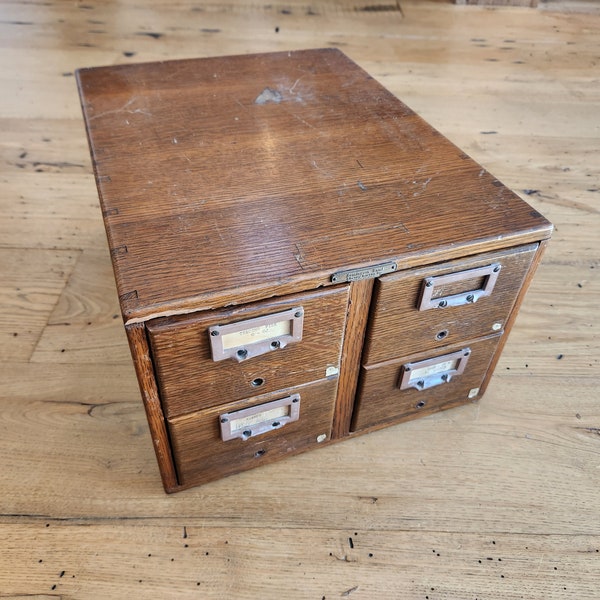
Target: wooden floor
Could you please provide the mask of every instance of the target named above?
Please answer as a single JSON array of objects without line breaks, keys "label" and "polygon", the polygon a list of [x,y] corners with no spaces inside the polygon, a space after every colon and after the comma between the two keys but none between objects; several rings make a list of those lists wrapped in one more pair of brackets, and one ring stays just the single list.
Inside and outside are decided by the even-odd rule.
[{"label": "wooden floor", "polygon": [[[297,1],[208,3],[195,1],[2,0],[0,12],[0,598],[73,599],[193,598],[212,599],[410,599],[437,600],[598,599],[600,595],[600,157],[600,16],[597,3],[541,2],[539,9],[458,7],[446,2]],[[121,322],[73,74],[76,67],[323,46],[337,46],[557,225],[555,235],[532,286],[489,389],[482,402],[389,429],[169,497],[163,492]]]}]

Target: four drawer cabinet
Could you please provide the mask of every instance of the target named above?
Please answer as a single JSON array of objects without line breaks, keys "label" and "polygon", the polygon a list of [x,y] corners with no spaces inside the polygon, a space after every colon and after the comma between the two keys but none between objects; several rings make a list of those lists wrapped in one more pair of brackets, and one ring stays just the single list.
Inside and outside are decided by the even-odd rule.
[{"label": "four drawer cabinet", "polygon": [[171,493],[409,419],[481,398],[552,230],[550,223],[338,50],[323,49],[80,69],[77,78],[96,181],[125,326],[165,490]]}]

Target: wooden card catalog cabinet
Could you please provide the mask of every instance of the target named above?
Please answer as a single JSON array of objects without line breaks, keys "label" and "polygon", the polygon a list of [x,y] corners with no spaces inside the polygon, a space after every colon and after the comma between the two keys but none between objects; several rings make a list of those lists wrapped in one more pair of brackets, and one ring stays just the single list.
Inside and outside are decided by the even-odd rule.
[{"label": "wooden card catalog cabinet", "polygon": [[409,109],[338,50],[326,49],[83,69],[76,74],[123,317],[165,489],[172,492],[432,412],[481,398],[552,229],[549,222]]}]

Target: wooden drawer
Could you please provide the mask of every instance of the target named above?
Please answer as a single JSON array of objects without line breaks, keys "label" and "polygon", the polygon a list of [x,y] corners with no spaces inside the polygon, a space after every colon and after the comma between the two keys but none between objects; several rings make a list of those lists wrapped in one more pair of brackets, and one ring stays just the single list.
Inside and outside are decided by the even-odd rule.
[{"label": "wooden drawer", "polygon": [[[373,309],[362,364],[372,365],[386,360],[448,345],[502,331],[539,245],[532,244],[498,252],[493,252],[385,276],[375,282]],[[429,302],[424,294],[431,295]]]},{"label": "wooden drawer", "polygon": [[[173,417],[232,401],[299,385],[337,375],[348,302],[348,285],[335,288],[270,300],[249,305],[192,315],[153,320],[147,327],[164,408],[167,417]],[[229,347],[250,353],[240,362],[234,357],[213,359],[211,348],[211,328],[233,325],[235,331],[220,337],[231,336]],[[278,331],[277,324],[292,318],[297,309],[302,313],[301,340],[288,342],[285,346],[271,350],[270,345]],[[265,353],[252,356],[258,346],[251,334],[268,346]],[[272,323],[265,324],[255,319],[265,318]]]},{"label": "wooden drawer", "polygon": [[[410,419],[478,399],[480,387],[502,335],[498,334],[464,344],[410,356],[380,364],[362,368],[352,429],[356,431],[382,424]],[[449,382],[442,381],[443,374],[449,372]],[[408,381],[410,370],[417,376]],[[426,381],[422,387],[418,385],[421,381]],[[458,364],[466,358],[466,363]]]},{"label": "wooden drawer", "polygon": [[[337,384],[336,378],[270,394],[243,400],[169,420],[169,427],[179,479],[182,485],[194,485],[246,470],[319,445],[330,439]],[[283,408],[291,406],[295,399],[297,406],[297,420],[280,425]],[[244,439],[244,431],[260,425],[264,423],[272,429]],[[224,442],[223,419],[238,423],[234,428],[234,434]],[[251,408],[251,414],[240,412]],[[235,431],[242,434],[236,436]]]}]

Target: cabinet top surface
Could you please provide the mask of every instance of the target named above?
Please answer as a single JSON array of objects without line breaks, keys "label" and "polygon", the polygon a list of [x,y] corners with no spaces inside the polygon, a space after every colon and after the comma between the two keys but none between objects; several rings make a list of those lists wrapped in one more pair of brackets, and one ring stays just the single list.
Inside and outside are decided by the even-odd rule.
[{"label": "cabinet top surface", "polygon": [[395,260],[402,267],[549,237],[551,226],[543,217],[442,136],[338,50],[288,52],[81,69],[77,75],[99,193],[123,311],[126,319],[143,319],[154,315],[232,303],[242,293],[253,299],[295,290],[300,285],[327,285],[334,272]]}]

